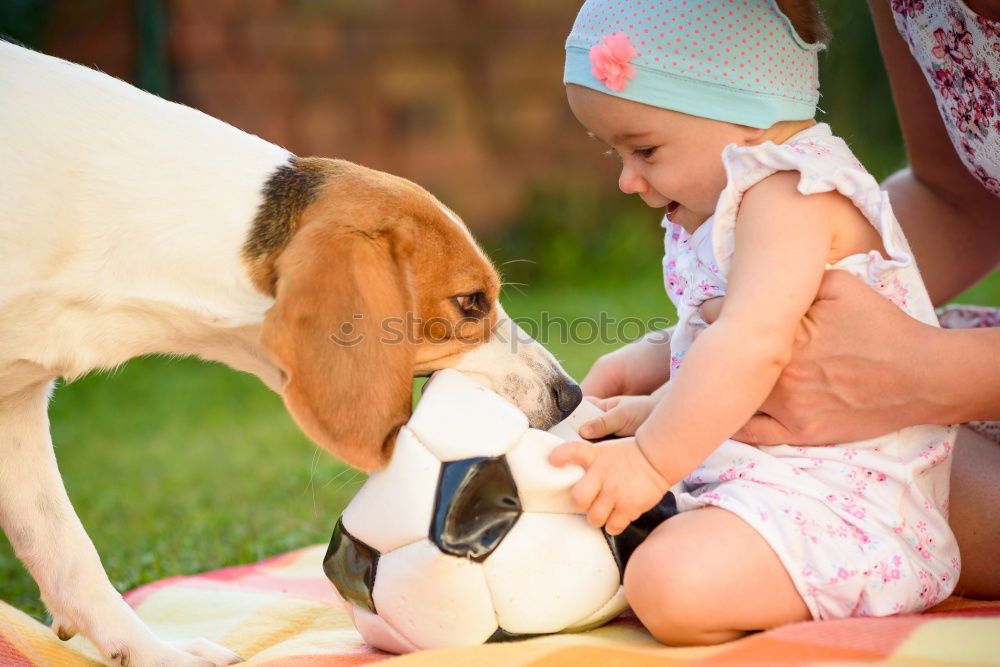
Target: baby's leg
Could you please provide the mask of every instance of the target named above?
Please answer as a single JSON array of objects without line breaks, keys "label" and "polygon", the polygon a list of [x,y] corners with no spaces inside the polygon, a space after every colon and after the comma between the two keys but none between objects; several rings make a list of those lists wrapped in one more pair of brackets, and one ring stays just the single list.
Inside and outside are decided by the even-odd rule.
[{"label": "baby's leg", "polygon": [[675,645],[716,644],[734,639],[749,631],[766,629],[787,623],[811,619],[811,615],[776,554],[760,534],[735,514],[716,507],[706,507],[679,514],[659,526],[635,551],[628,562],[624,579],[626,596],[638,618],[659,641]]}]

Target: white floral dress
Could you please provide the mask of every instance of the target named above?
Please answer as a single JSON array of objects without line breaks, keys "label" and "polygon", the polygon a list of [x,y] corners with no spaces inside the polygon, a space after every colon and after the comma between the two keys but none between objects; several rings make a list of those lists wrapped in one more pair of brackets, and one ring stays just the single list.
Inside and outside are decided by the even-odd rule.
[{"label": "white floral dress", "polygon": [[[911,427],[871,440],[814,447],[779,446],[753,447],[727,439],[678,488],[678,507],[684,511],[712,504],[735,513],[757,529],[778,555],[815,619],[897,614],[922,610],[949,596],[956,583],[960,565],[957,545],[946,520],[951,449],[955,438],[955,427],[928,425]],[[779,170],[799,171],[799,191],[808,194],[837,190],[855,203],[881,235],[887,257],[876,251],[846,257],[832,266],[858,276],[913,317],[936,325],[934,310],[887,198],[842,140],[832,135],[828,126],[822,123],[797,134],[784,145],[728,146],[721,155],[729,178],[713,216],[691,234],[665,219],[664,285],[678,310],[679,322],[671,340],[672,368],[679,369],[698,329],[705,326],[697,310],[704,300],[724,294],[734,246],[734,229],[741,196],[749,187]]]},{"label": "white floral dress", "polygon": [[993,194],[1000,196],[1000,80],[1000,23],[977,15],[960,0],[892,0],[891,6],[897,27],[924,74],[933,93],[946,130],[958,154],[970,172]]}]

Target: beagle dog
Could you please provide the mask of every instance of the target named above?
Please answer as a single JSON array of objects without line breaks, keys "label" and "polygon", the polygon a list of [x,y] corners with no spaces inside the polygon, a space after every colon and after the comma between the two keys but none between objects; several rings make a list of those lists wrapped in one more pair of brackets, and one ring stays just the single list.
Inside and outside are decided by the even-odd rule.
[{"label": "beagle dog", "polygon": [[294,419],[312,440],[358,469],[381,468],[391,455],[396,431],[410,416],[412,379],[446,367],[462,370],[518,405],[536,428],[548,428],[570,413],[580,400],[580,391],[546,350],[525,335],[499,306],[499,276],[457,215],[423,189],[404,179],[336,159],[303,158],[188,107],[164,101],[105,74],[0,40],[0,141],[6,158],[0,164],[0,526],[37,583],[61,639],[81,631],[115,665],[227,665],[240,658],[204,640],[170,644],[154,636],[113,588],[62,484],[49,435],[47,405],[56,377],[70,381],[94,369],[110,369],[135,356],[153,353],[194,355],[254,374],[281,396]]}]

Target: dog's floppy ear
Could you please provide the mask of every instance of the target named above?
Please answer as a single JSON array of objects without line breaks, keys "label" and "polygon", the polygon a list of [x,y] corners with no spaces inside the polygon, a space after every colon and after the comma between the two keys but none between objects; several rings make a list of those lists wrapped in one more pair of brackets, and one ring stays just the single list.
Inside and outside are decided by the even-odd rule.
[{"label": "dog's floppy ear", "polygon": [[413,302],[408,266],[409,242],[387,232],[372,234],[313,223],[298,230],[277,260],[276,300],[263,319],[261,341],[266,352],[283,373],[283,399],[293,418],[313,440],[354,467],[370,471],[384,466],[391,454],[396,433],[410,416],[414,346],[408,335],[406,314]]}]

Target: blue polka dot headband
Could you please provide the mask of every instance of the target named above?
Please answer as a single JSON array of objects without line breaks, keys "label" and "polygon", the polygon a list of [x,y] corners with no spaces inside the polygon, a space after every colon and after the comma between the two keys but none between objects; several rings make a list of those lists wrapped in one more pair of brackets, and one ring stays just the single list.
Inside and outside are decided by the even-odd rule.
[{"label": "blue polka dot headband", "polygon": [[772,0],[587,0],[580,10],[566,43],[565,84],[573,83],[633,101],[703,117],[765,129],[778,121],[813,119],[819,94],[817,53],[824,46],[804,42]]}]

